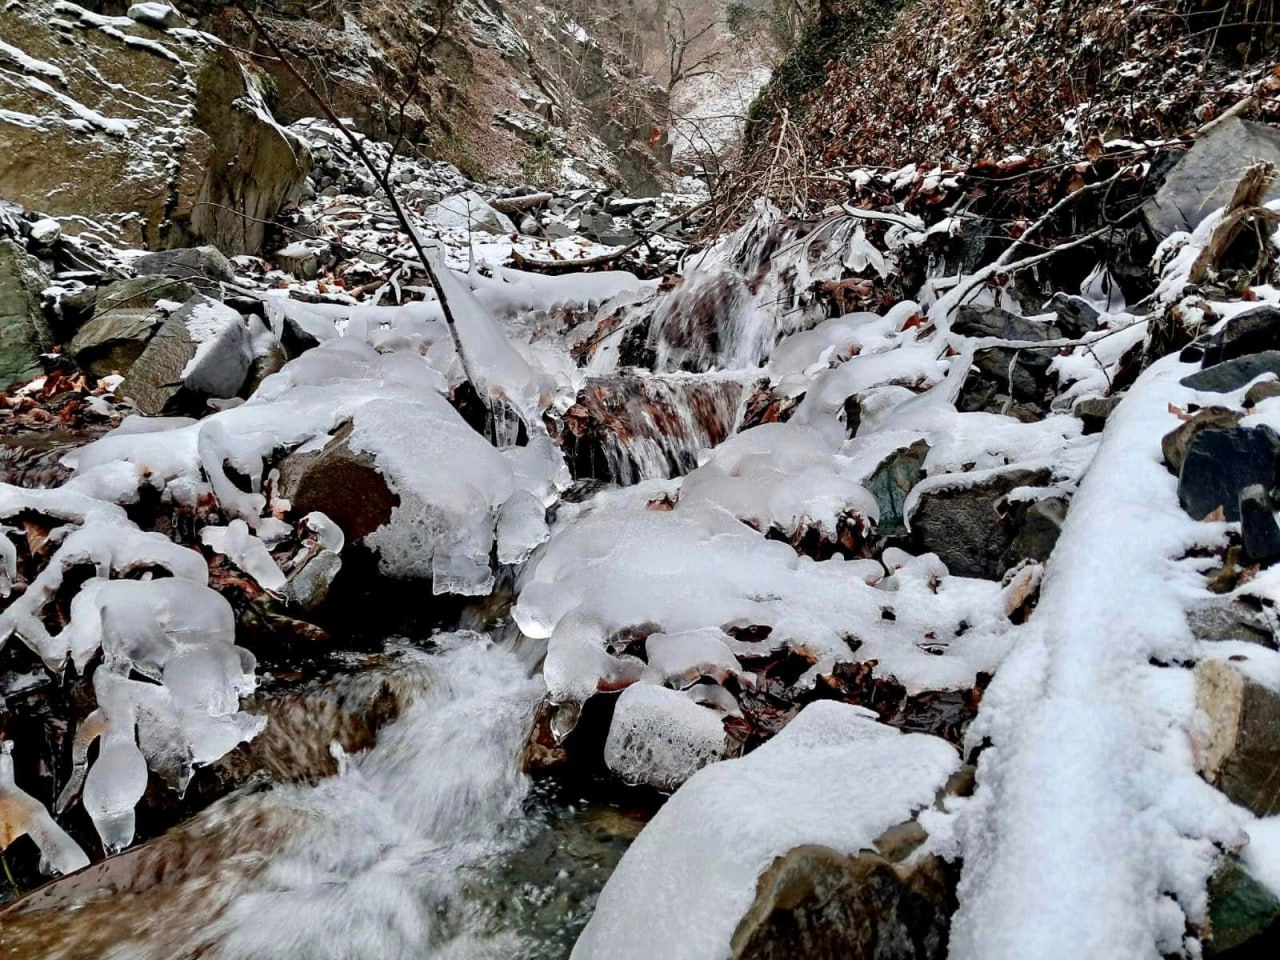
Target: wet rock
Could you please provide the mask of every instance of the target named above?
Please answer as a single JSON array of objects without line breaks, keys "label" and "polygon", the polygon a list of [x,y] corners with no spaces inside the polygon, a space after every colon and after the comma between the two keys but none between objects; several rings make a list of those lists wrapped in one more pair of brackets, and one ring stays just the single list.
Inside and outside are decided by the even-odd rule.
[{"label": "wet rock", "polygon": [[1101,432],[1107,420],[1111,413],[1123,398],[1114,396],[1108,397],[1092,397],[1079,401],[1073,408],[1073,414],[1083,421],[1084,426],[1083,433],[1087,435]]},{"label": "wet rock", "polygon": [[240,314],[219,302],[199,295],[188,301],[163,323],[131,368],[120,388],[120,394],[133,400],[139,410],[148,415],[157,415],[172,409],[184,399],[234,397],[244,382],[253,356],[246,325]]},{"label": "wet rock", "polygon": [[310,612],[324,605],[334,582],[343,567],[339,553],[321,548],[298,568],[290,573],[284,596],[287,603],[300,609],[304,612]]},{"label": "wet rock", "polygon": [[163,300],[184,303],[196,294],[187,283],[158,276],[145,276],[117,282],[98,289],[93,316],[83,324],[72,339],[68,349],[81,368],[98,377],[127,372],[142,353],[150,339],[164,322],[164,315],[156,309],[157,302]]},{"label": "wet rock", "polygon": [[1179,474],[1178,490],[1179,500],[1185,511],[1196,520],[1204,519],[1220,508],[1227,521],[1240,520],[1240,496],[1244,489],[1255,484],[1270,488],[1276,484],[1277,459],[1280,455],[1280,437],[1267,426],[1251,427],[1207,427],[1196,432],[1188,445]]},{"label": "wet rock", "polygon": [[39,262],[14,241],[0,239],[0,390],[29,380],[43,372],[40,355],[53,348],[53,335],[41,309],[41,292],[50,282]]},{"label": "wet rock", "polygon": [[1223,329],[1205,342],[1202,366],[1206,368],[1222,362],[1265,350],[1280,350],[1280,309],[1268,303],[1245,311],[1229,319]]},{"label": "wet rock", "polygon": [[1257,378],[1268,373],[1280,377],[1280,351],[1268,350],[1225,361],[1183,378],[1180,382],[1183,386],[1206,392],[1228,393],[1244,387]]},{"label": "wet rock", "polygon": [[205,293],[215,293],[219,291],[218,283],[235,281],[234,267],[216,246],[205,245],[199,247],[172,249],[145,255],[135,260],[133,266],[138,274],[164,276],[189,282]]},{"label": "wet rock", "polygon": [[1245,559],[1250,563],[1268,565],[1280,557],[1280,528],[1277,524],[1270,496],[1261,485],[1254,485],[1244,489],[1240,494],[1241,535]]},{"label": "wet rock", "polygon": [[278,495],[289,500],[295,513],[323,512],[340,527],[348,543],[356,541],[387,523],[400,500],[377,469],[370,454],[353,451],[348,443],[352,427],[348,424],[337,431],[323,449],[314,452],[289,454],[279,465]]},{"label": "wet rock", "polygon": [[1195,667],[1196,705],[1207,721],[1192,739],[1198,769],[1209,782],[1213,783],[1230,799],[1261,818],[1280,812],[1280,702],[1280,695],[1249,679],[1230,663],[1218,660],[1203,660]]},{"label": "wet rock", "polygon": [[864,852],[849,856],[822,846],[803,846],[777,858],[759,880],[756,898],[732,937],[730,957],[734,960],[793,960],[798,957],[872,957],[882,960],[924,960],[946,956],[951,913],[955,910],[955,871],[935,856],[927,857],[911,870],[897,867],[878,853]]},{"label": "wet rock", "polygon": [[1243,415],[1238,411],[1223,407],[1204,407],[1162,438],[1162,451],[1166,464],[1175,475],[1180,472],[1188,449],[1195,438],[1202,430],[1210,428],[1231,428],[1236,426]]},{"label": "wet rock", "polygon": [[[1191,231],[1209,214],[1229,201],[1235,185],[1246,168],[1256,160],[1268,160],[1280,167],[1280,133],[1267,124],[1230,118],[1211,127],[1181,159],[1167,176],[1157,193],[1143,208],[1143,215],[1153,231],[1162,237],[1177,231]],[[1273,187],[1267,199],[1280,198],[1280,187]]]},{"label": "wet rock", "polygon": [[1271,649],[1277,649],[1277,641],[1271,624],[1261,611],[1240,598],[1215,598],[1192,607],[1187,613],[1187,622],[1196,640],[1215,642],[1227,640],[1252,642]]},{"label": "wet rock", "polygon": [[[993,473],[973,483],[967,482],[963,475],[956,475],[954,485],[943,485],[922,493],[911,512],[909,523],[914,553],[937,553],[953,575],[998,579],[1020,559],[1012,548],[1019,534],[1030,504],[1005,502],[1009,493],[1019,487],[1044,485],[1050,478],[1050,470],[1014,468]],[[1047,554],[1032,559],[1047,560]]]},{"label": "wet rock", "polygon": [[923,478],[923,465],[930,448],[926,441],[920,440],[896,451],[880,463],[863,485],[876,499],[879,509],[878,533],[887,537],[904,535],[906,530],[903,508],[909,491]]},{"label": "wet rock", "polygon": [[1223,956],[1224,952],[1257,944],[1261,947],[1258,956],[1273,955],[1280,938],[1280,901],[1266,888],[1251,876],[1238,856],[1227,856],[1209,882],[1210,910],[1210,935],[1206,956]]}]

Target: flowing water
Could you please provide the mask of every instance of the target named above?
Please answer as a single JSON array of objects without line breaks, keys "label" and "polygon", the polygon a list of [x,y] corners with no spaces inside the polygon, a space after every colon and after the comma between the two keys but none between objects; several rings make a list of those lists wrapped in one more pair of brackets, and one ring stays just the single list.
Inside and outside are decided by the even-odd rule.
[{"label": "flowing water", "polygon": [[356,958],[517,958],[545,960],[567,956],[606,878],[640,824],[625,814],[553,800],[520,770],[524,736],[544,685],[531,661],[538,654],[465,632],[433,637],[433,652],[404,651],[396,673],[407,695],[408,707],[365,754],[340,758],[340,774],[312,784],[287,785],[227,798],[151,844],[143,845],[20,902],[0,919],[3,945],[14,956],[69,957],[95,955],[142,960],[191,956],[229,960],[352,960]]}]

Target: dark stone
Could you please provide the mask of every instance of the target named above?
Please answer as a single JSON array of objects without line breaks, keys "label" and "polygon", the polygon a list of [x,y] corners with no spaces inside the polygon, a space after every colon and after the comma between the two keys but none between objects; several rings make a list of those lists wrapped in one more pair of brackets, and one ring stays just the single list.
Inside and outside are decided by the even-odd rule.
[{"label": "dark stone", "polygon": [[1042,562],[1048,559],[1059,537],[1069,504],[1067,499],[1062,497],[1049,497],[1037,500],[1026,507],[1016,534],[1009,547],[1001,557],[1000,565],[1006,571],[1017,566],[1027,558]]},{"label": "dark stone", "polygon": [[927,857],[909,871],[897,868],[881,855],[865,851],[850,857],[822,846],[802,846],[778,857],[760,878],[755,901],[734,932],[729,955],[732,960],[795,960],[799,958],[853,957],[880,960],[929,960],[946,956],[951,915],[955,908],[956,870],[936,856]]},{"label": "dark stone", "polygon": [[[1049,381],[1049,370],[1053,352],[1049,350],[1012,350],[1004,348],[985,348],[975,352],[974,363],[982,380],[996,385],[998,392],[1006,392],[1011,386],[1014,399],[1022,401],[1042,401]],[[1019,316],[997,308],[984,308],[967,305],[960,308],[951,329],[954,333],[973,338],[996,337],[1013,340],[1042,341],[1060,336],[1060,331],[1052,324]],[[982,390],[981,385],[967,383],[960,401],[961,409],[986,409],[991,407],[992,399],[977,405],[971,393]]]},{"label": "dark stone", "polygon": [[1222,766],[1217,779],[1218,788],[1234,802],[1245,807],[1259,817],[1266,817],[1280,812],[1280,696],[1263,686],[1245,679],[1240,698],[1240,717],[1233,748]]},{"label": "dark stone", "polygon": [[1212,337],[1205,346],[1202,367],[1209,367],[1221,362],[1265,350],[1280,350],[1280,309],[1272,305],[1262,305],[1242,312],[1228,320],[1222,331]]},{"label": "dark stone", "polygon": [[369,454],[352,451],[348,443],[352,428],[346,423],[321,451],[306,453],[292,453],[279,463],[280,476],[277,493],[290,501],[295,514],[304,515],[313,511],[323,512],[337,523],[349,543],[360,539],[387,523],[401,499],[390,488]]},{"label": "dark stone", "polygon": [[[1206,956],[1223,957],[1231,950],[1230,957],[1261,956],[1275,957],[1280,949],[1280,901],[1248,873],[1239,857],[1227,856],[1209,882],[1210,908],[1210,935]],[[1250,947],[1262,948],[1256,952],[1244,952]]]},{"label": "dark stone", "polygon": [[1252,563],[1267,565],[1280,557],[1280,528],[1277,524],[1271,500],[1266,490],[1261,485],[1253,485],[1242,491],[1240,497],[1241,533],[1245,558]]},{"label": "dark stone", "polygon": [[1170,469],[1175,475],[1180,472],[1188,449],[1191,443],[1201,430],[1212,428],[1233,428],[1243,415],[1239,412],[1228,408],[1215,406],[1201,409],[1162,438],[1162,452],[1165,460]]},{"label": "dark stone", "polygon": [[1280,377],[1280,351],[1268,350],[1262,352],[1225,361],[1185,377],[1180,381],[1181,385],[1197,390],[1209,392],[1228,393],[1245,386],[1262,375],[1270,373]]},{"label": "dark stone", "polygon": [[1079,338],[1098,329],[1101,314],[1083,297],[1057,293],[1051,300],[1049,306],[1057,316],[1057,324],[1066,337]]},{"label": "dark stone", "polygon": [[907,533],[902,508],[912,487],[922,479],[924,461],[930,451],[927,441],[919,440],[909,446],[897,450],[880,463],[863,485],[875,498],[879,507],[878,533],[885,537],[899,536]]},{"label": "dark stone", "polygon": [[[1014,488],[1042,486],[1050,480],[1051,472],[1046,468],[1035,470],[1012,468],[991,475],[974,483],[968,483],[962,474],[955,477],[956,485],[939,488],[925,493],[919,498],[909,519],[913,552],[937,554],[953,575],[998,579],[1020,559],[1013,548],[1032,504],[1004,502]],[[1048,542],[1047,530],[1035,541],[1042,545]]]},{"label": "dark stone", "polygon": [[1280,455],[1280,437],[1266,425],[1252,428],[1206,428],[1199,431],[1190,442],[1179,474],[1178,493],[1180,503],[1189,515],[1200,521],[1220,507],[1227,521],[1240,520],[1239,497],[1244,488],[1257,484],[1269,489],[1275,485],[1277,460]]}]

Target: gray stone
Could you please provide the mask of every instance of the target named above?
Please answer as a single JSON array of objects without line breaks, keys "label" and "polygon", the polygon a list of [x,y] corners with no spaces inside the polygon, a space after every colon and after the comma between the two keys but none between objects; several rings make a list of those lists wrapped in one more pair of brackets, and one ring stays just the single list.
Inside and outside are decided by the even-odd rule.
[{"label": "gray stone", "polygon": [[234,265],[212,244],[198,247],[167,250],[145,255],[137,259],[133,265],[138,274],[162,276],[183,280],[193,284],[203,292],[216,293],[220,282],[235,282]]},{"label": "gray stone", "polygon": [[1271,625],[1263,613],[1239,598],[1216,597],[1193,606],[1187,613],[1187,622],[1195,639],[1208,642],[1239,641],[1254,643],[1272,649],[1277,649],[1277,641]]},{"label": "gray stone", "polygon": [[878,534],[887,537],[904,535],[906,531],[903,513],[903,506],[911,488],[923,478],[923,464],[930,448],[926,441],[920,440],[911,445],[897,450],[879,464],[863,485],[875,498],[879,507]]},{"label": "gray stone", "polygon": [[68,350],[81,368],[97,377],[126,372],[142,353],[152,336],[165,320],[164,315],[155,306],[158,301],[167,300],[181,303],[190,300],[196,292],[186,283],[165,277],[146,276],[117,282],[99,289],[92,318],[82,325],[69,344]]},{"label": "gray stone", "polygon": [[785,960],[848,957],[882,960],[938,960],[946,956],[950,919],[955,907],[955,872],[935,856],[926,857],[909,869],[896,865],[877,853],[866,851],[849,856],[823,846],[802,846],[776,859],[759,878],[755,900],[734,931],[729,952],[730,960]]},{"label": "gray stone", "polygon": [[1232,663],[1219,660],[1202,660],[1194,669],[1197,707],[1207,720],[1194,734],[1193,749],[1199,771],[1231,800],[1262,818],[1280,812],[1280,695],[1244,676]]},{"label": "gray stone", "polygon": [[187,26],[185,19],[179,11],[167,3],[155,2],[135,3],[128,8],[127,15],[137,22],[159,29],[178,28]]},{"label": "gray stone", "polygon": [[1005,502],[1007,495],[1016,488],[1042,486],[1050,480],[1050,470],[1010,468],[970,484],[962,474],[955,477],[956,486],[943,486],[924,493],[918,499],[909,520],[913,553],[934,552],[945,563],[952,574],[998,580],[1016,561],[1011,550],[1019,533],[1029,505]]},{"label": "gray stone", "polygon": [[[1178,230],[1191,231],[1211,212],[1227,203],[1243,171],[1255,161],[1266,160],[1280,167],[1280,133],[1268,124],[1230,118],[1211,127],[1179,161],[1166,177],[1156,194],[1143,208],[1144,216],[1154,232],[1163,237]],[[1267,200],[1280,198],[1280,184],[1272,188]]]},{"label": "gray stone", "polygon": [[0,240],[0,390],[29,380],[43,372],[40,355],[53,348],[53,336],[41,308],[41,292],[50,282],[38,261],[12,240]]},{"label": "gray stone", "polygon": [[62,236],[62,226],[57,220],[50,218],[43,218],[31,224],[29,234],[29,239],[34,246],[44,248],[51,248]]},{"label": "gray stone", "polygon": [[1280,377],[1280,351],[1268,350],[1225,361],[1182,378],[1181,384],[1190,388],[1206,392],[1228,393],[1245,386],[1262,375],[1269,373]]},{"label": "gray stone", "polygon": [[330,550],[321,548],[307,559],[304,564],[291,573],[284,592],[285,599],[291,606],[295,606],[306,612],[312,611],[324,604],[328,597],[334,581],[341,571],[342,563],[340,555]]},{"label": "gray stone", "polygon": [[1064,335],[1073,338],[1082,337],[1098,328],[1100,317],[1098,310],[1082,297],[1058,293],[1052,297],[1049,306],[1057,316],[1057,323]]},{"label": "gray stone", "polygon": [[225,398],[235,396],[245,381],[253,355],[245,321],[236,311],[208,297],[198,296],[190,300],[164,322],[135,362],[120,387],[120,394],[133,400],[140,412],[149,415],[158,415],[170,409],[183,396]]},{"label": "gray stone", "polygon": [[1101,432],[1107,419],[1123,397],[1111,396],[1109,397],[1092,397],[1084,399],[1075,404],[1072,411],[1074,415],[1083,421],[1085,434],[1091,434]]}]

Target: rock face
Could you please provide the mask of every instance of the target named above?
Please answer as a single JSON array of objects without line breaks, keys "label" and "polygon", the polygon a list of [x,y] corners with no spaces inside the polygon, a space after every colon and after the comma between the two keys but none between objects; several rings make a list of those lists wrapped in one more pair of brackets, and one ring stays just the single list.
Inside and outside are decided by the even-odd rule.
[{"label": "rock face", "polygon": [[[1280,133],[1267,124],[1230,118],[1214,126],[1197,139],[1194,146],[1171,171],[1155,197],[1145,205],[1143,212],[1147,222],[1156,233],[1162,236],[1181,230],[1191,231],[1206,216],[1229,200],[1234,186],[1247,166],[1255,160],[1268,160],[1280,166]],[[1273,188],[1268,200],[1280,196],[1280,188]]]},{"label": "rock face", "polygon": [[52,348],[53,336],[41,310],[40,293],[49,282],[38,262],[12,240],[0,240],[0,389],[29,380],[42,372],[40,354]]},{"label": "rock face", "polygon": [[[233,51],[195,33],[168,30],[127,18],[101,18],[73,6],[38,0],[0,8],[0,36],[24,56],[17,59],[17,82],[0,86],[0,196],[54,215],[75,214],[96,220],[99,234],[112,235],[126,245],[160,248],[205,241],[231,254],[258,252],[265,226],[249,218],[270,219],[301,184],[310,165],[306,150],[272,121],[256,83]],[[68,221],[65,229],[79,229],[81,221]]]},{"label": "rock face", "polygon": [[249,335],[243,319],[236,311],[207,297],[197,296],[188,301],[161,326],[130,370],[119,390],[146,415],[158,415],[171,409],[183,393],[196,397],[234,397],[245,381],[252,357]]},{"label": "rock face", "polygon": [[850,857],[825,847],[805,845],[778,858],[760,878],[756,900],[733,934],[732,960],[792,960],[797,957],[852,957],[882,960],[927,960],[946,956],[950,915],[955,908],[954,887],[946,867],[938,857],[928,857],[910,871],[896,866],[880,854],[866,851]]},{"label": "rock face", "polygon": [[[912,510],[909,520],[913,553],[935,552],[953,575],[996,579],[1022,559],[1046,560],[1057,535],[1041,528],[1039,535],[1025,534],[1031,551],[1020,556],[1012,548],[1023,533],[1025,521],[1032,505],[1007,503],[1005,499],[1013,489],[1025,486],[1040,486],[1049,481],[1049,470],[1012,469],[993,474],[975,483],[942,486],[922,493]],[[1037,511],[1039,526],[1053,522],[1047,507]]]}]

